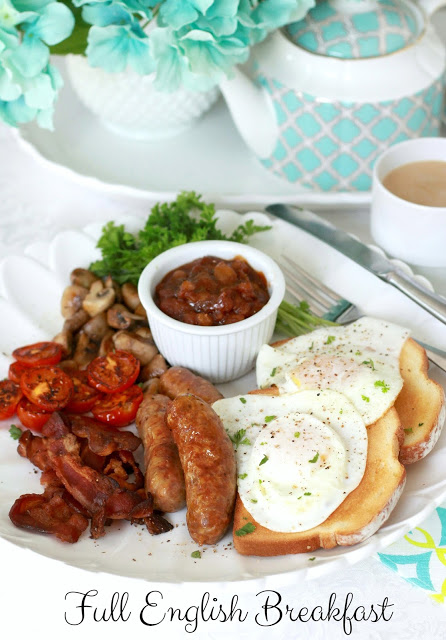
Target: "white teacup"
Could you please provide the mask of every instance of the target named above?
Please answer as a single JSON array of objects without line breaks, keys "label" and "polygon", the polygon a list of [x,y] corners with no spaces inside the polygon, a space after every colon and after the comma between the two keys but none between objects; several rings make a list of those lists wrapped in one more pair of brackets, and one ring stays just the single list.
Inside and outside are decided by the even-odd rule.
[{"label": "white teacup", "polygon": [[373,175],[371,215],[371,232],[375,242],[391,255],[416,265],[431,267],[446,267],[446,207],[427,206],[413,203],[396,196],[382,185],[386,175],[395,168],[412,162],[429,161],[446,161],[446,138],[421,138],[402,142],[391,147],[381,155],[375,165]]}]

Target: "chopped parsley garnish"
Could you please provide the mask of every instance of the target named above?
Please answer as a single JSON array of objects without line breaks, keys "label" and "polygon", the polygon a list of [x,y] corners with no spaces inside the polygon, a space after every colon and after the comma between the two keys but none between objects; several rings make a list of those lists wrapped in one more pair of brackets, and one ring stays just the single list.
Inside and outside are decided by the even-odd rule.
[{"label": "chopped parsley garnish", "polygon": [[304,496],[308,496],[312,495],[311,492],[306,492],[305,491]]},{"label": "chopped parsley garnish", "polygon": [[343,408],[341,408],[339,412],[342,416],[343,413]]},{"label": "chopped parsley garnish", "polygon": [[251,501],[250,499],[251,503],[257,503],[258,502],[257,499],[251,499]]},{"label": "chopped parsley garnish", "polygon": [[10,427],[9,432],[10,436],[15,440],[17,440],[21,437],[22,433],[21,429],[16,426],[17,425],[12,424]]},{"label": "chopped parsley garnish", "polygon": [[256,528],[254,524],[250,522],[247,522],[244,526],[235,531],[235,535],[239,537],[244,536],[255,531]]},{"label": "chopped parsley garnish", "polygon": [[249,475],[246,473],[242,473],[244,474],[239,474],[238,477],[240,479],[244,479]]},{"label": "chopped parsley garnish", "polygon": [[375,380],[374,386],[381,389],[383,393],[387,393],[390,389],[390,386],[385,383],[384,380],[377,380],[376,382]]},{"label": "chopped parsley garnish", "polygon": [[272,377],[274,377],[276,373],[277,367],[274,367],[271,372],[270,375]]},{"label": "chopped parsley garnish", "polygon": [[294,433],[294,437],[297,438],[301,437],[300,436],[300,432],[298,431],[297,431]]},{"label": "chopped parsley garnish", "polygon": [[413,433],[413,428],[405,428],[404,431],[406,434]]},{"label": "chopped parsley garnish", "polygon": [[271,226],[257,226],[252,219],[239,226],[228,236],[217,228],[218,219],[214,205],[203,202],[200,196],[193,192],[181,192],[174,202],[155,204],[143,227],[135,234],[127,231],[123,225],[118,225],[114,222],[108,222],[102,229],[102,234],[96,246],[101,250],[101,259],[90,264],[90,269],[99,277],[111,276],[118,283],[132,282],[136,285],[140,275],[147,264],[157,256],[171,247],[202,240],[229,240],[237,242],[246,242],[253,234],[271,229]]},{"label": "chopped parsley garnish", "polygon": [[247,400],[245,399],[247,398],[241,397],[239,399],[242,404],[246,404]]},{"label": "chopped parsley garnish", "polygon": [[317,558],[314,557],[312,557],[307,560],[312,561],[313,561]]},{"label": "chopped parsley garnish", "polygon": [[264,420],[266,424],[267,423],[268,423],[277,418],[276,417],[275,415],[269,415],[271,416],[266,416]]},{"label": "chopped parsley garnish", "polygon": [[194,558],[201,558],[201,552],[198,550],[191,552],[191,557]]},{"label": "chopped parsley garnish", "polygon": [[369,402],[370,402],[370,398],[367,396],[363,395],[361,396],[364,401]]},{"label": "chopped parsley garnish", "polygon": [[230,438],[233,443],[237,449],[239,445],[250,445],[251,443],[249,439],[245,437],[246,433],[246,429],[239,429],[233,436],[229,435]]},{"label": "chopped parsley garnish", "polygon": [[420,423],[418,423],[418,427],[420,427],[424,425],[424,422]]},{"label": "chopped parsley garnish", "polygon": [[310,351],[312,351],[314,346],[314,342],[312,342],[311,346],[309,348]]},{"label": "chopped parsley garnish", "polygon": [[260,466],[266,463],[268,460],[269,459],[267,455],[265,455],[260,462],[259,465]]},{"label": "chopped parsley garnish", "polygon": [[365,365],[366,365],[371,367],[372,371],[375,371],[375,368],[373,360],[371,358],[368,360],[366,360],[361,363]]},{"label": "chopped parsley garnish", "polygon": [[336,338],[335,336],[331,335],[330,334],[327,338],[327,339],[324,344],[328,345],[332,343]]},{"label": "chopped parsley garnish", "polygon": [[355,352],[356,357],[357,356],[361,356],[362,354],[362,352],[358,350]]},{"label": "chopped parsley garnish", "polygon": [[314,459],[312,459],[307,462],[312,463],[316,463],[319,457],[319,452],[317,452],[313,458]]}]

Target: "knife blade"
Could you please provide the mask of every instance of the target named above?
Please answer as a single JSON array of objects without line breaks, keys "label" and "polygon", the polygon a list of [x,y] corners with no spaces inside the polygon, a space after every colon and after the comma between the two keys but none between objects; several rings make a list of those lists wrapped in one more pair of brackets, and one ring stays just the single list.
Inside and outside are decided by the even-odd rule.
[{"label": "knife blade", "polygon": [[281,204],[274,204],[266,207],[266,211],[270,214],[286,221],[300,228],[323,241],[374,274],[382,280],[394,286],[420,306],[443,323],[446,324],[446,299],[430,291],[405,273],[388,259],[366,245],[349,233],[339,229],[332,224],[309,211]]}]

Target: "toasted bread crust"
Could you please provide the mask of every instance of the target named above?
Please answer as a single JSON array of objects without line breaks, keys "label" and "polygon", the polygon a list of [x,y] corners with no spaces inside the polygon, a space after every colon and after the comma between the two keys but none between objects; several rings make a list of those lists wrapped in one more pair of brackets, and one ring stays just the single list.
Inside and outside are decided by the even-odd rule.
[{"label": "toasted bread crust", "polygon": [[440,435],[445,419],[446,413],[445,396],[442,387],[428,376],[428,360],[425,350],[410,337],[403,346],[400,359],[400,372],[404,382],[403,387],[395,402],[395,406],[401,421],[404,432],[404,441],[400,453],[400,461],[405,465],[414,463],[422,459],[432,450]]},{"label": "toasted bread crust", "polygon": [[[406,474],[404,466],[398,461],[401,433],[401,425],[397,412],[392,407],[382,418],[368,428],[369,439],[366,470],[360,484],[323,523],[307,531],[296,533],[285,533],[272,531],[256,523],[244,506],[241,499],[237,497],[234,521],[234,545],[238,552],[245,555],[269,556],[310,552],[320,548],[332,548],[337,545],[349,545],[358,543],[369,537],[386,521],[397,502],[404,487]],[[247,522],[252,522],[256,527],[255,531],[243,536],[237,536],[236,531],[244,526]]]}]

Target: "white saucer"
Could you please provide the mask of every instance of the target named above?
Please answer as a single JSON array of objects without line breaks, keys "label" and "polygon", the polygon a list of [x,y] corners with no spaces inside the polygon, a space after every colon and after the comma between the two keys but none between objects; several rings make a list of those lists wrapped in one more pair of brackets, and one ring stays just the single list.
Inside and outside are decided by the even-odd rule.
[{"label": "white saucer", "polygon": [[371,192],[341,193],[319,193],[283,181],[265,169],[246,146],[235,127],[222,98],[194,127],[173,138],[148,142],[127,139],[108,129],[80,103],[66,77],[63,60],[55,60],[66,80],[56,105],[55,132],[41,129],[34,123],[20,127],[18,134],[20,142],[40,162],[71,177],[75,181],[95,187],[105,192],[151,200],[171,200],[183,189],[194,190],[221,207],[234,207],[238,209],[260,208],[276,202],[309,206],[313,209],[348,208],[368,204]]}]

